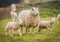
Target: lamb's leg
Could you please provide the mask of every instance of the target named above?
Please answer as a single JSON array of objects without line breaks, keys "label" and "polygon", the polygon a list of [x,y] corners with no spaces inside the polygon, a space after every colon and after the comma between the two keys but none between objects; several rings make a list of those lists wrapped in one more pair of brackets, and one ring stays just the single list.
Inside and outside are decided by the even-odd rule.
[{"label": "lamb's leg", "polygon": [[22,34],[21,29],[22,28],[18,29],[18,33],[20,37]]},{"label": "lamb's leg", "polygon": [[40,27],[39,26],[38,32],[41,33],[42,33],[42,29],[44,28]]},{"label": "lamb's leg", "polygon": [[28,32],[28,28],[26,28],[26,35]]},{"label": "lamb's leg", "polygon": [[57,24],[59,24],[59,19],[57,17]]},{"label": "lamb's leg", "polygon": [[57,17],[57,24],[59,24],[59,21]]},{"label": "lamb's leg", "polygon": [[47,25],[47,29],[52,32],[52,27],[48,27]]},{"label": "lamb's leg", "polygon": [[11,31],[11,37],[13,37],[14,30],[12,28]]},{"label": "lamb's leg", "polygon": [[7,35],[8,28],[6,28],[5,31],[5,35]]},{"label": "lamb's leg", "polygon": [[35,33],[34,30],[34,26],[32,29],[32,33],[34,34]]},{"label": "lamb's leg", "polygon": [[30,27],[26,27],[26,34],[28,34],[29,30]]},{"label": "lamb's leg", "polygon": [[39,26],[38,32],[42,33],[40,32],[42,32],[42,28],[40,27]]},{"label": "lamb's leg", "polygon": [[23,33],[23,27],[21,25],[21,33]]}]

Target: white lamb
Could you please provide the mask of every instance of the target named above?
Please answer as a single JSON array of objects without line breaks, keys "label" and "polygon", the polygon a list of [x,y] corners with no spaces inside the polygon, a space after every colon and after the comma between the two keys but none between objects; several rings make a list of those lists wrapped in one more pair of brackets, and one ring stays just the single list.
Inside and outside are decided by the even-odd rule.
[{"label": "white lamb", "polygon": [[20,21],[16,22],[8,22],[5,29],[6,34],[7,36],[7,31],[10,30],[11,30],[11,36],[13,37],[14,30],[18,30],[18,34],[21,36],[22,35],[21,32],[21,27],[20,27],[22,23],[21,19]]},{"label": "white lamb", "polygon": [[46,28],[50,31],[52,31],[52,27],[54,22],[55,22],[55,18],[51,18],[50,21],[40,21],[39,23],[39,27],[38,32],[39,32],[43,31],[41,30]]}]

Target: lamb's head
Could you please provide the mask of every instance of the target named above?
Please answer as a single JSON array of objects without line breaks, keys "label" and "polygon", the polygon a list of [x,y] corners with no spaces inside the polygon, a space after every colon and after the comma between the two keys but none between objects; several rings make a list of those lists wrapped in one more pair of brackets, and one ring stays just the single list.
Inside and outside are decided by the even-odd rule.
[{"label": "lamb's head", "polygon": [[18,25],[22,25],[22,20],[20,18],[18,21]]},{"label": "lamb's head", "polygon": [[39,8],[37,7],[32,7],[32,15],[36,15],[35,16],[39,15]]},{"label": "lamb's head", "polygon": [[50,20],[51,23],[54,23],[55,22],[55,18],[52,17]]}]

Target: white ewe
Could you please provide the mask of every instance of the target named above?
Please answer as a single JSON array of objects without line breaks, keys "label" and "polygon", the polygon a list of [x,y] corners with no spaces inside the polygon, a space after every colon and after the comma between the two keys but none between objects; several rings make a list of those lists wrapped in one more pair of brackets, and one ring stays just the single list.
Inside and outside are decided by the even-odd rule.
[{"label": "white ewe", "polygon": [[34,32],[34,26],[35,28],[38,24],[40,16],[39,18],[39,8],[37,7],[32,7],[32,9],[24,10],[20,12],[18,16],[18,21],[20,18],[23,22],[23,25],[21,25],[26,27],[26,32],[28,32],[29,28],[32,27],[33,27],[33,34]]}]

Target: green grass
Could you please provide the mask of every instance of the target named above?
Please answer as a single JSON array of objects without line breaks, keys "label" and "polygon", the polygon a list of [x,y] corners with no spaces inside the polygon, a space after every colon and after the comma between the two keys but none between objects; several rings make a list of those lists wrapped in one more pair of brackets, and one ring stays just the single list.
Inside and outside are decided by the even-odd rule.
[{"label": "green grass", "polygon": [[[0,23],[0,42],[60,42],[60,24],[58,24],[54,23],[52,34],[49,30],[46,29],[42,30],[42,33],[38,33],[37,30],[39,29],[35,28],[35,34],[32,34],[32,29],[30,29],[30,31],[27,35],[25,32],[25,28],[23,31],[23,35],[21,37],[17,35],[19,34],[15,33],[14,37],[12,39],[8,33],[8,36],[5,35],[5,30],[4,32],[5,28],[5,27],[7,23],[8,22],[12,20],[10,19],[3,19],[5,20],[1,20]],[[41,18],[41,20],[49,20],[49,18]],[[17,32],[16,30],[15,32]]]},{"label": "green grass", "polygon": [[60,12],[60,6],[59,6],[55,4],[51,5],[47,3],[48,4],[43,4],[41,8],[40,6],[40,10],[39,13],[40,11],[40,16],[43,17],[56,17]]},{"label": "green grass", "polygon": [[[35,28],[34,32],[35,30],[35,34],[32,34],[32,28],[30,28],[30,31],[27,35],[25,32],[25,27],[23,30],[23,34],[20,38],[20,36],[18,36],[17,31],[15,31],[13,39],[11,36],[10,38],[9,32],[7,37],[5,34],[5,27],[7,23],[8,22],[13,20],[10,19],[4,19],[0,21],[0,42],[60,42],[60,24],[58,24],[54,23],[53,28],[52,34],[49,30],[46,29],[42,30],[42,33],[38,33],[37,29],[38,31],[38,28]],[[56,17],[58,13],[59,15],[60,11],[60,6],[54,5],[45,4],[45,7],[40,7],[40,11],[39,9],[40,13],[41,20],[49,20],[51,16],[52,17]]]}]

